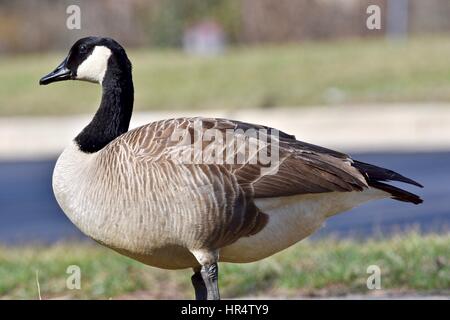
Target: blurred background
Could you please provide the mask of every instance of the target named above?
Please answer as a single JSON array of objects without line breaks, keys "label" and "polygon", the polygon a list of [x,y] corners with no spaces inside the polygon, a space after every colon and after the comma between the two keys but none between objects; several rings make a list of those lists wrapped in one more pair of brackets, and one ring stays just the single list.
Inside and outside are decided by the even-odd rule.
[{"label": "blurred background", "polygon": [[[51,187],[51,174],[58,154],[89,121],[100,101],[100,87],[88,83],[65,82],[46,87],[38,87],[38,79],[56,67],[76,40],[87,35],[110,36],[124,46],[132,62],[135,87],[135,111],[131,127],[163,118],[194,115],[223,117],[272,126],[296,135],[297,139],[350,153],[356,159],[392,169],[422,183],[425,189],[407,189],[421,195],[425,202],[417,206],[385,200],[369,204],[332,218],[312,239],[268,260],[261,265],[226,266],[225,294],[230,297],[264,295],[271,297],[325,296],[367,292],[365,285],[365,268],[374,261],[388,269],[385,295],[405,292],[447,295],[450,284],[449,255],[450,191],[450,2],[446,0],[177,0],[27,1],[0,1],[0,249],[0,298],[36,298],[35,270],[41,270],[41,287],[46,297],[69,298],[156,298],[189,297],[190,286],[180,274],[163,282],[164,274],[156,270],[142,274],[143,266],[93,245],[68,220],[56,204]],[[68,292],[64,285],[65,267],[71,262],[89,269],[85,290]],[[367,8],[372,5],[379,9],[379,28],[368,28],[373,12]],[[74,4],[79,8],[80,28],[71,28]],[[280,265],[292,273],[280,273]],[[335,269],[322,269],[325,262]]]}]

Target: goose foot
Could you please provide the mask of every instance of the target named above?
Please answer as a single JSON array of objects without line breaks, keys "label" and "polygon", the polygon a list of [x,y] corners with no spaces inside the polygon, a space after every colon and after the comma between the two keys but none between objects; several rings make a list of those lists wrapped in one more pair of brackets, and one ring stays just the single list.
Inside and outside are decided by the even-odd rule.
[{"label": "goose foot", "polygon": [[192,284],[194,288],[195,292],[195,299],[198,300],[206,300],[207,298],[207,289],[199,268],[198,270],[194,269],[194,273],[191,278]]},{"label": "goose foot", "polygon": [[206,264],[202,266],[201,271],[201,275],[205,284],[207,293],[207,300],[220,300],[220,297],[218,285],[218,267],[217,263],[212,263],[214,264]]}]

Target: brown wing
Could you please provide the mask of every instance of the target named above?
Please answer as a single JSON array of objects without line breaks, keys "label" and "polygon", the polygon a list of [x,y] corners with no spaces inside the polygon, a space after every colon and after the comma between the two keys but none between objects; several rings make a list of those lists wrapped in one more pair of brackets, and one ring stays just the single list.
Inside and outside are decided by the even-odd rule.
[{"label": "brown wing", "polygon": [[[132,160],[147,163],[134,168],[149,168],[149,163],[158,164],[154,179],[158,181],[159,188],[170,194],[175,189],[192,195],[191,199],[200,205],[190,213],[190,218],[187,225],[193,221],[202,228],[195,227],[188,231],[196,246],[200,244],[213,248],[220,248],[230,244],[242,237],[257,233],[267,224],[268,216],[255,205],[254,198],[277,197],[313,193],[359,190],[367,187],[363,176],[352,165],[351,159],[344,154],[298,141],[292,136],[268,127],[223,119],[189,118],[180,118],[155,122],[130,131],[116,139],[105,148],[106,159],[111,154],[120,161],[125,157]],[[261,161],[261,152],[270,156],[271,161],[267,162]],[[166,191],[165,184],[176,180],[170,191]]]},{"label": "brown wing", "polygon": [[[251,197],[257,198],[287,196],[299,194],[361,190],[367,187],[366,181],[359,171],[353,167],[351,158],[345,154],[296,140],[293,136],[269,127],[224,119],[200,118],[179,118],[155,122],[130,131],[119,138],[123,142],[127,143],[137,157],[144,157],[146,161],[171,161],[178,162],[216,165],[221,166],[234,175],[241,186]],[[261,140],[261,133],[257,138],[247,133],[252,131],[267,132],[264,142],[269,155],[275,152],[279,155],[277,162],[266,164],[262,164],[256,159],[261,148],[258,144]],[[233,149],[227,154],[227,144],[224,137],[231,132],[236,140],[245,142],[240,150]],[[222,141],[216,137],[214,133],[222,135]],[[243,155],[244,161],[238,161],[239,155]],[[205,140],[205,133],[211,134]],[[231,154],[232,162],[227,162]],[[277,148],[270,149],[275,143]],[[210,156],[202,158],[206,153]],[[220,155],[216,158],[210,155]],[[200,156],[197,150],[201,150]]]},{"label": "brown wing", "polygon": [[[138,163],[132,170],[138,176],[136,180],[143,179],[138,173],[140,169],[143,177],[152,173],[150,182],[154,187],[152,196],[161,199],[163,203],[168,199],[182,208],[173,212],[183,212],[187,206],[192,209],[188,214],[189,218],[179,225],[190,228],[186,232],[194,247],[221,248],[232,243],[242,237],[254,234],[262,230],[270,218],[256,206],[254,200],[258,198],[279,197],[314,193],[358,191],[368,188],[368,180],[371,185],[391,193],[395,199],[417,203],[422,201],[416,196],[381,182],[388,180],[394,180],[412,183],[413,181],[388,170],[355,161],[345,154],[295,140],[294,136],[263,126],[222,119],[192,118],[180,118],[155,122],[127,132],[109,144],[104,150],[107,160],[111,156],[122,165],[129,162],[121,160],[125,158]],[[260,159],[261,151],[269,155],[270,162],[265,162]],[[174,215],[173,220],[184,219],[185,215]],[[232,136],[231,142],[225,138]],[[158,170],[148,170],[152,166]],[[180,197],[178,192],[182,192],[184,197]],[[245,143],[235,145],[236,141]]]}]

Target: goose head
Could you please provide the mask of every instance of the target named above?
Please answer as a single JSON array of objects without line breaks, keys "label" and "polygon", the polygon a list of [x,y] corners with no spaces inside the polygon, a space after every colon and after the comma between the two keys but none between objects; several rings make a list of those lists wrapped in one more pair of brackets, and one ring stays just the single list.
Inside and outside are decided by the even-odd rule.
[{"label": "goose head", "polygon": [[117,137],[128,130],[133,108],[134,96],[134,91],[132,79],[132,67],[123,47],[111,38],[95,37],[87,37],[79,40],[72,46],[66,58],[57,66],[55,70],[40,79],[39,84],[44,85],[59,81],[70,80],[79,80],[102,84],[102,97],[100,105],[92,120],[79,134],[74,140],[82,152],[93,153],[100,150]]},{"label": "goose head", "polygon": [[86,37],[77,41],[71,48],[66,58],[57,66],[55,70],[41,78],[39,82],[43,86],[54,82],[68,80],[80,80],[102,84],[107,76],[118,78],[123,72],[127,76],[131,77],[131,64],[122,46],[114,40],[110,38],[96,37]]}]

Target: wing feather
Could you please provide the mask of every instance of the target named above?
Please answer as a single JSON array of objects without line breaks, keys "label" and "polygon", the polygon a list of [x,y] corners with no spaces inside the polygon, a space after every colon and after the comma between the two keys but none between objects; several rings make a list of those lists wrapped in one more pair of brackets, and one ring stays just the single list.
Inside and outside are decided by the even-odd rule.
[{"label": "wing feather", "polygon": [[[119,138],[121,142],[128,144],[136,156],[146,161],[176,161],[180,158],[184,161],[194,161],[192,155],[196,145],[201,145],[203,151],[217,148],[216,140],[200,141],[207,130],[214,129],[225,137],[228,130],[232,130],[235,139],[245,139],[246,145],[245,150],[233,150],[232,158],[236,160],[240,152],[250,154],[249,148],[258,143],[258,138],[250,137],[245,134],[249,130],[265,130],[270,138],[266,141],[268,150],[272,143],[278,143],[279,161],[274,165],[275,171],[263,171],[267,166],[251,161],[251,156],[243,163],[209,163],[221,166],[235,176],[242,188],[251,194],[253,198],[277,197],[311,193],[317,193],[338,191],[340,192],[361,190],[368,187],[366,180],[358,170],[352,166],[352,160],[348,155],[335,151],[296,140],[295,136],[279,131],[275,138],[275,129],[265,126],[223,119],[195,117],[171,119],[155,122],[132,130]],[[225,156],[225,147],[219,147],[219,153]],[[190,157],[181,158],[186,155]]]}]

